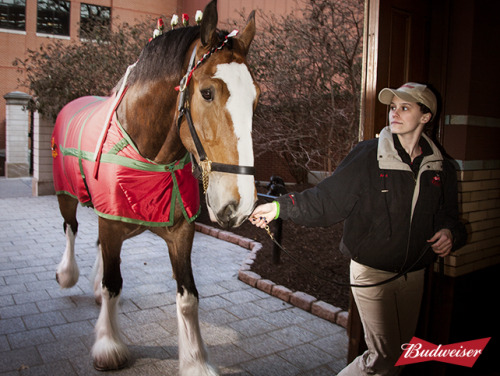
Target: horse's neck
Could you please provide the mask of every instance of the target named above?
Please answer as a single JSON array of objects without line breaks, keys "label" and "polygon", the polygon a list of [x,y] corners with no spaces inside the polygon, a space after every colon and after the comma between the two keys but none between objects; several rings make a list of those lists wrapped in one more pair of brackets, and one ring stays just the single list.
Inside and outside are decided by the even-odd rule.
[{"label": "horse's neck", "polygon": [[162,164],[166,164],[179,159],[185,155],[185,149],[181,142],[176,128],[174,119],[176,102],[176,92],[172,89],[172,93],[159,85],[150,85],[144,86],[135,85],[129,88],[126,94],[117,110],[117,115],[123,127],[134,142],[142,156]]}]

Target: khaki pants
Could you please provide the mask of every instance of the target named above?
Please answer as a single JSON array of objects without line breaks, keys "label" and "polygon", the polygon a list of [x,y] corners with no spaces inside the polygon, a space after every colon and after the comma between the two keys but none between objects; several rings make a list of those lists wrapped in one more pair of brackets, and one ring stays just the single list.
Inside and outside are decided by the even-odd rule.
[{"label": "khaki pants", "polygon": [[[409,342],[414,335],[418,320],[423,290],[425,270],[419,270],[408,274],[384,285],[366,288],[352,288],[353,295],[358,309],[365,333],[365,339],[368,349],[338,374],[338,376],[389,375],[398,375],[402,367],[393,367],[402,353],[401,345]],[[351,260],[350,271],[350,279],[352,284],[372,284],[388,279],[396,274],[371,268]]]}]

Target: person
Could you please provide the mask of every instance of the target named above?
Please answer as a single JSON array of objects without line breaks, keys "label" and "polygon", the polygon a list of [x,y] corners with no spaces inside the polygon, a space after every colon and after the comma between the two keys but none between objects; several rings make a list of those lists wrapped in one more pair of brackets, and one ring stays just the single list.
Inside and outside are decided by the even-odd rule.
[{"label": "person", "polygon": [[389,124],[381,132],[379,138],[358,143],[332,174],[317,185],[300,193],[291,193],[279,197],[273,202],[257,206],[250,217],[250,222],[264,229],[272,220],[279,218],[307,226],[328,226],[344,220],[344,230],[339,250],[350,256],[350,282],[356,285],[370,285],[379,283],[399,274],[401,278],[373,287],[352,287],[353,296],[359,312],[368,349],[340,372],[340,376],[381,375],[398,375],[402,369],[394,366],[402,352],[401,346],[411,340],[416,329],[423,291],[425,268],[435,260],[436,256],[445,257],[465,243],[466,237],[465,227],[459,220],[456,173],[454,168],[428,136],[423,133],[425,127],[437,113],[437,100],[432,90],[423,84],[409,82],[397,89],[385,88],[378,95],[380,102],[389,105]]}]

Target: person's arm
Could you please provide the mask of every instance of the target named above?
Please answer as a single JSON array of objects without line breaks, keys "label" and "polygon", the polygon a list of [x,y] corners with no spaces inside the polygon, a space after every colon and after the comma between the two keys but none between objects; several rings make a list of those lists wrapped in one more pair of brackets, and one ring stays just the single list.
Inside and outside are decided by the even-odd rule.
[{"label": "person's arm", "polygon": [[467,240],[467,232],[465,226],[459,219],[458,198],[457,187],[456,170],[449,160],[443,160],[443,167],[444,176],[443,187],[443,202],[437,216],[436,227],[436,234],[428,241],[433,242],[432,238],[436,242],[432,249],[439,255],[443,257],[452,251],[464,246]]},{"label": "person's arm", "polygon": [[356,203],[364,187],[363,179],[361,178],[363,169],[366,168],[366,155],[364,151],[365,145],[358,145],[343,161],[331,176],[325,179],[316,186],[299,193],[296,192],[279,196],[275,202],[259,205],[250,216],[251,223],[259,227],[264,227],[278,217],[285,220],[289,219],[298,224],[308,226],[329,226],[345,219]]}]

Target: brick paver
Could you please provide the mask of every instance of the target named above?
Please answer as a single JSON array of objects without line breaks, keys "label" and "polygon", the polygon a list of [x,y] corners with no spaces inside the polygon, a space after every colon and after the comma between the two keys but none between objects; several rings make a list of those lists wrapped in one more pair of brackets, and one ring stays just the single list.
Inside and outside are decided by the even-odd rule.
[{"label": "brick paver", "polygon": [[[36,197],[13,197],[11,185],[8,198],[3,199],[0,180],[0,375],[103,375],[93,369],[89,351],[93,342],[93,328],[100,308],[95,304],[89,279],[94,261],[97,235],[97,218],[91,209],[79,207],[78,217],[80,224],[76,245],[81,277],[76,287],[61,291],[55,280],[55,270],[64,249],[65,241],[55,196]],[[222,374],[247,376],[334,375],[346,364],[347,335],[344,328],[300,309],[286,301],[263,292],[284,293],[287,289],[262,280],[259,285],[264,292],[237,279],[239,272],[254,243],[240,238],[237,245],[227,241],[227,231],[214,230],[212,235],[196,232],[192,257],[195,278],[200,294],[200,326],[210,354]],[[176,375],[178,370],[177,325],[175,314],[175,286],[166,247],[162,240],[149,232],[124,242],[122,254],[122,269],[124,284],[120,307],[120,323],[133,357],[129,368],[108,374],[131,375]],[[315,312],[326,306],[310,300]]]}]

